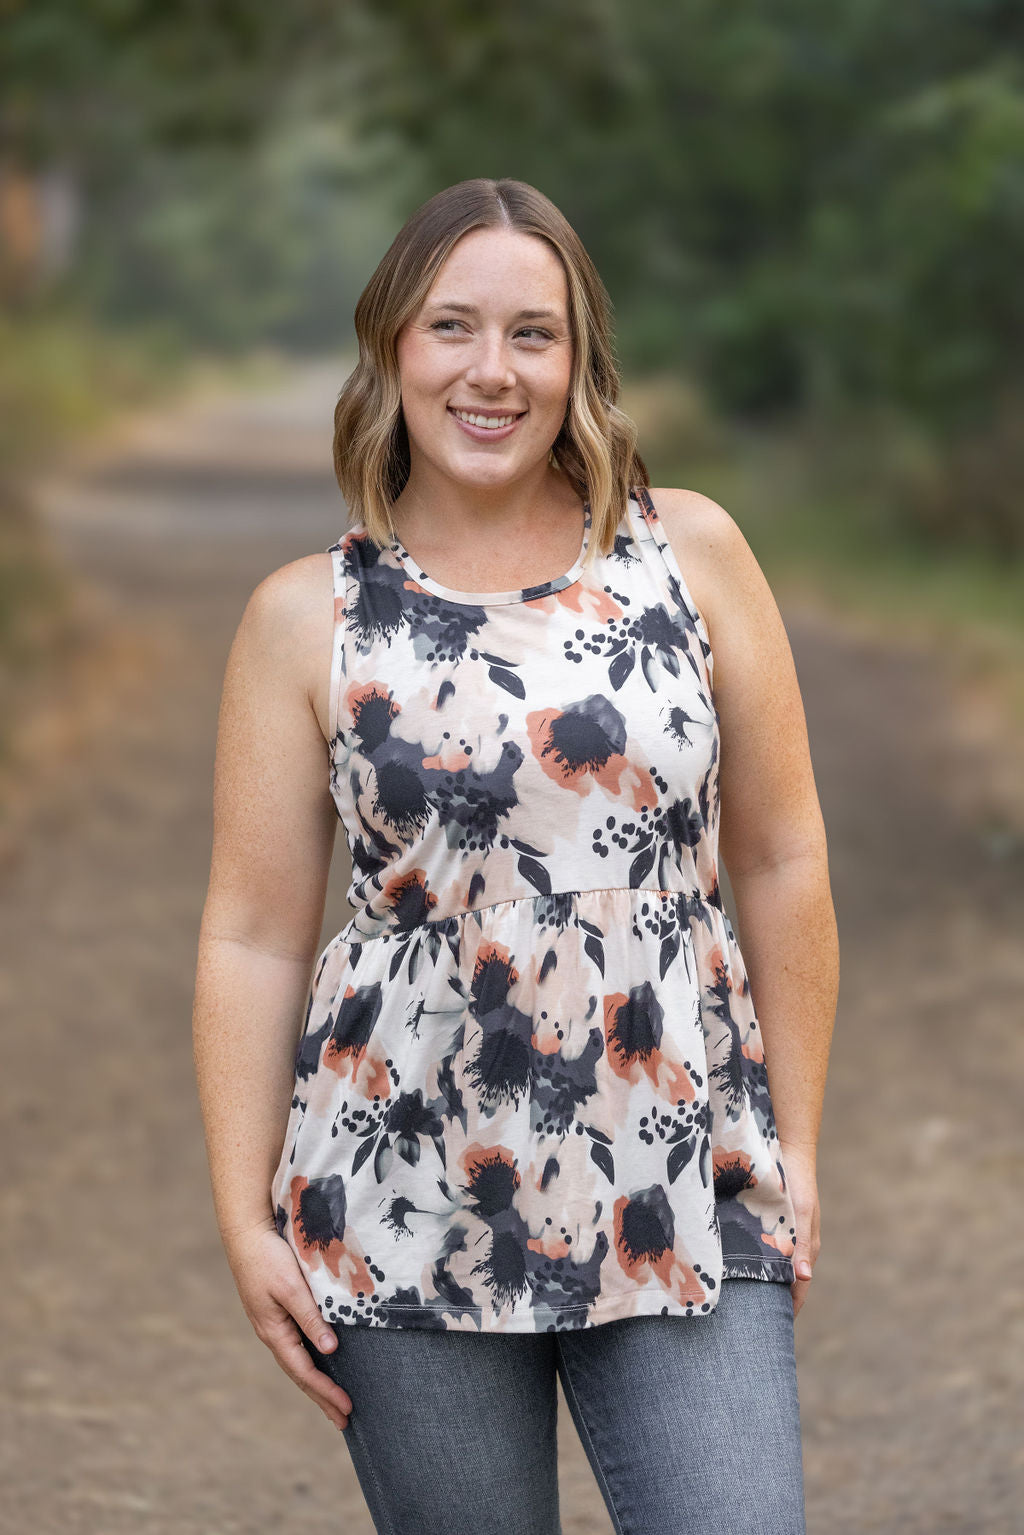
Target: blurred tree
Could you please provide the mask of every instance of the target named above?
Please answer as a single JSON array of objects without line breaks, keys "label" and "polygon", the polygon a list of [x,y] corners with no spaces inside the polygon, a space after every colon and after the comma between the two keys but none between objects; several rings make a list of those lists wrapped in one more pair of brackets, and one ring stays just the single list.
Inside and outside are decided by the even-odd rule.
[{"label": "blurred tree", "polygon": [[[927,12],[894,9],[872,0],[825,8],[813,0],[779,0],[726,10],[709,0],[687,0],[669,9],[657,0],[578,0],[495,9],[442,0],[427,12],[410,0],[378,0],[375,35],[362,56],[359,122],[367,133],[389,125],[438,186],[469,176],[512,174],[540,185],[564,208],[590,246],[617,300],[630,362],[697,366],[723,408],[757,413],[865,391],[892,391],[936,418],[968,394],[985,399],[1015,364],[1021,300],[1011,272],[1021,253],[1022,91],[1020,60],[1002,51],[1024,35],[1024,12],[999,0],[942,0]],[[934,346],[940,314],[945,340]]]},{"label": "blurred tree", "polygon": [[[878,0],[823,7],[814,0],[759,0],[729,9],[708,1],[566,0],[556,6],[528,2],[514,12],[443,0],[425,12],[411,0],[379,0],[361,64],[358,122],[367,134],[389,127],[425,170],[409,205],[436,187],[472,175],[514,175],[538,184],[565,210],[591,250],[616,302],[622,356],[628,367],[694,370],[722,411],[762,417],[811,409],[833,413],[888,401],[921,431],[932,468],[904,492],[903,512],[930,536],[964,536],[962,505],[940,489],[943,465],[976,464],[1009,437],[1021,383],[1024,299],[1017,274],[1024,246],[1024,10],[1006,0],[940,0],[927,8],[894,8]],[[977,488],[970,533],[1000,550],[1024,551],[1024,506],[991,483]]]}]

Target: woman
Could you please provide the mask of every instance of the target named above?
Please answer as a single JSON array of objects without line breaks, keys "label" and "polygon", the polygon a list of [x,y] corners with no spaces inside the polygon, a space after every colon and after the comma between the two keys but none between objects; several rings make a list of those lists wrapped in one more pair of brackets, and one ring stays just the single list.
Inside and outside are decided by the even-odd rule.
[{"label": "woman", "polygon": [[[839,963],[824,836],[794,666],[775,602],[739,530],[723,508],[694,491],[650,488],[632,424],[618,408],[607,295],[576,234],[546,197],[519,181],[470,180],[443,191],[414,213],[380,263],[355,309],[361,356],[336,405],[335,470],[355,521],[332,548],[274,571],[250,598],[229,656],[218,739],[212,872],[200,937],[194,1047],[218,1222],[244,1309],[283,1369],[342,1431],[378,1530],[557,1532],[556,1374],[617,1531],[801,1532],[804,1516],[793,1329],[820,1246],[815,1156]],[[351,920],[315,960],[337,816],[352,850]],[[717,885],[720,843],[745,944],[742,956]]]}]

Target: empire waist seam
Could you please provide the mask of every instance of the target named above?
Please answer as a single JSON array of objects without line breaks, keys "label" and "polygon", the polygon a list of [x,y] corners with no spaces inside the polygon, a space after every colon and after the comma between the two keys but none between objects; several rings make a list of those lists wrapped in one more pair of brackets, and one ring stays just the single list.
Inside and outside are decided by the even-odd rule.
[{"label": "empire waist seam", "polygon": [[655,887],[611,886],[521,895],[404,926],[381,927],[376,933],[360,936],[356,925],[368,910],[364,907],[354,915],[337,936],[340,941],[360,944],[384,939],[408,937],[423,930],[450,932],[474,917],[508,906],[546,902],[552,904],[563,903],[567,907],[566,920],[570,918],[572,904],[578,899],[590,895],[621,894],[652,899],[663,898],[680,906],[680,920],[687,920],[701,907],[724,911],[717,888],[711,895],[696,888],[689,891],[663,890]]}]

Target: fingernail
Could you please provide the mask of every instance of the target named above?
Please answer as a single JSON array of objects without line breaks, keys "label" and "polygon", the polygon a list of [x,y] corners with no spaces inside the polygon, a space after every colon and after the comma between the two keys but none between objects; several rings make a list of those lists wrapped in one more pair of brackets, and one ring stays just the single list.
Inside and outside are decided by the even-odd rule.
[{"label": "fingernail", "polygon": [[318,1346],[322,1352],[327,1350],[335,1343],[335,1338],[332,1333],[326,1332],[320,1336]]},{"label": "fingernail", "polygon": [[801,1278],[810,1278],[812,1275],[812,1270],[810,1264],[806,1262],[802,1262],[798,1267],[798,1271]]}]

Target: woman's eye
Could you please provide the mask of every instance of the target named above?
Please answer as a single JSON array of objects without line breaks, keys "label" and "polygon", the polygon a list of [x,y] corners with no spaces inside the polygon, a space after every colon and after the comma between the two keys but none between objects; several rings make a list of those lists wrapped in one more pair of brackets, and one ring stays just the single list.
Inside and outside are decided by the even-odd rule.
[{"label": "woman's eye", "polygon": [[[550,333],[539,327],[522,327],[516,334],[521,337],[541,342],[552,339]],[[450,319],[439,319],[432,322],[429,328],[440,333],[453,334],[456,328],[462,323],[458,320]]]}]

